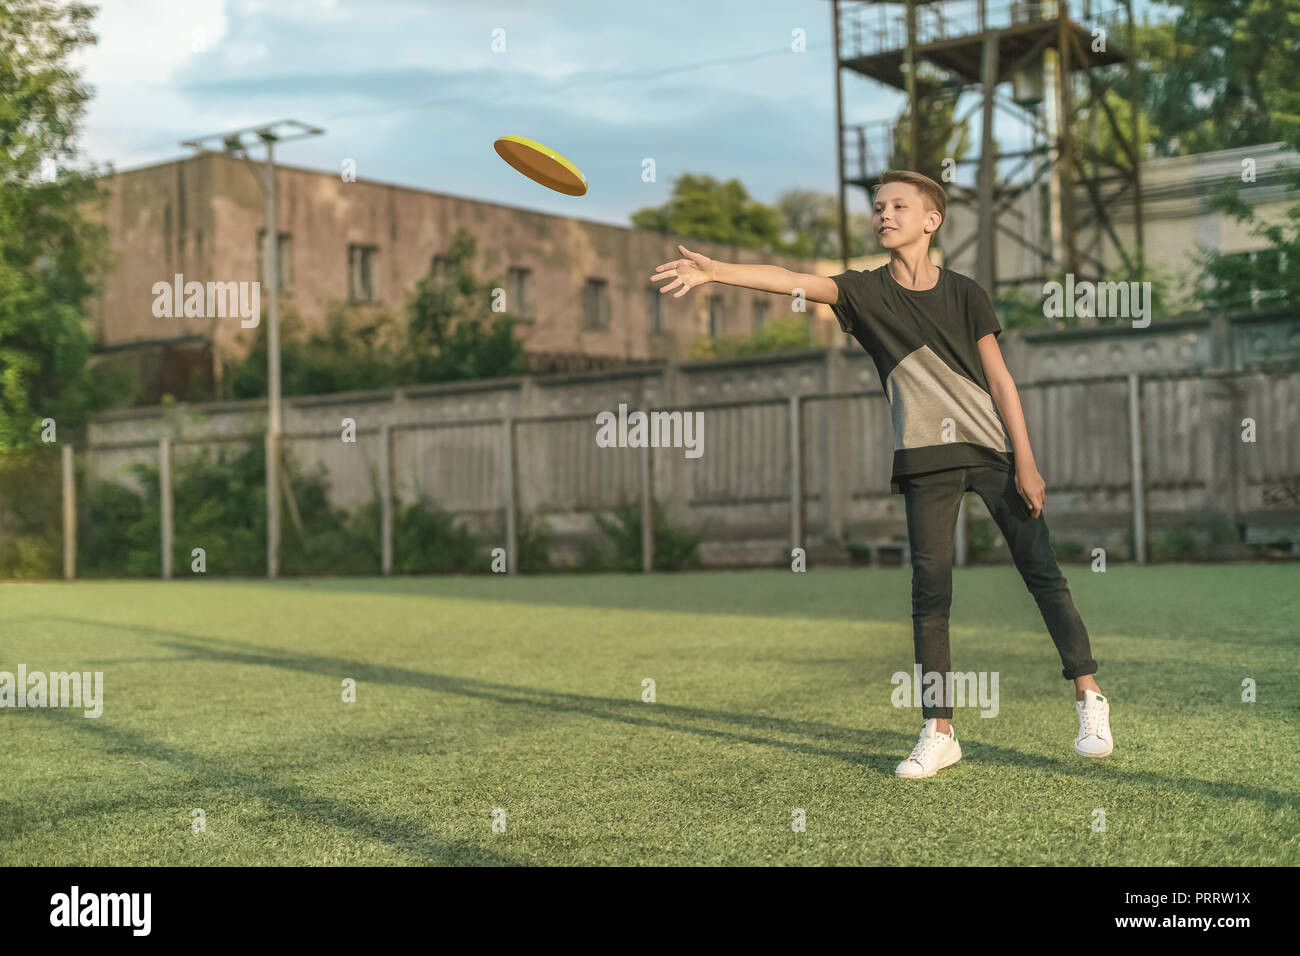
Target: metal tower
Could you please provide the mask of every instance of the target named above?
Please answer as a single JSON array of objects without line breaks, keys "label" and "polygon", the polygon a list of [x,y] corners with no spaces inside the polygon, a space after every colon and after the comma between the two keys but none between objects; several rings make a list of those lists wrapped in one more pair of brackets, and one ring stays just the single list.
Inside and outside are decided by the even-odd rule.
[{"label": "metal tower", "polygon": [[[1104,271],[1103,246],[1109,241],[1130,274],[1142,269],[1142,224],[1137,74],[1132,0],[832,0],[836,70],[836,108],[841,252],[847,266],[847,186],[861,187],[870,199],[881,173],[902,163],[943,183],[951,205],[969,206],[975,213],[975,230],[963,236],[946,235],[945,258],[951,260],[976,243],[976,278],[992,297],[997,287],[1043,281],[1054,272],[1067,271],[1082,279],[1100,280]],[[845,69],[907,94],[907,103],[899,119],[845,126],[843,82]],[[945,144],[925,143],[927,115],[937,102],[952,109],[955,124],[964,125],[977,110],[981,113],[981,141],[974,157],[939,157]],[[1051,230],[1036,244],[1001,220],[1017,216],[1016,201],[1031,188],[1048,194],[1043,210]],[[1000,233],[1030,249],[1040,267],[1031,275],[999,275],[995,240]],[[1002,151],[994,135],[995,109],[1012,116],[1028,135],[1028,147]],[[1111,221],[1111,212],[1120,201],[1134,205],[1134,239],[1130,249],[1121,241]],[[1129,117],[1123,123],[1104,96],[1120,77],[1126,79]],[[957,169],[975,166],[975,188],[956,181]],[[958,101],[966,93],[978,94],[974,107],[957,116]],[[1105,121],[1111,149],[1098,148],[1098,123]],[[896,144],[894,130],[902,119],[906,135]],[[1079,137],[1076,124],[1087,123],[1088,136]],[[997,93],[1002,84],[1011,84],[1010,96]],[[1077,187],[1086,195],[1076,209]]]}]

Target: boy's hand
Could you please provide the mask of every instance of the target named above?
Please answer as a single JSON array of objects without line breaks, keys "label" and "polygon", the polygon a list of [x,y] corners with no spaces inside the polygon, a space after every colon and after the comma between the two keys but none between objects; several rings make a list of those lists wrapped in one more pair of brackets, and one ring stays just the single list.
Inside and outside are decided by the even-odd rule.
[{"label": "boy's hand", "polygon": [[681,286],[673,297],[679,298],[692,288],[715,280],[715,263],[710,258],[687,249],[682,244],[678,248],[685,258],[659,265],[657,273],[651,277],[651,282],[673,277],[675,281],[660,288],[660,294],[666,293]]},{"label": "boy's hand", "polygon": [[1045,482],[1035,466],[1034,467],[1017,468],[1015,478],[1017,491],[1025,502],[1032,517],[1038,517],[1042,512],[1045,502]]}]

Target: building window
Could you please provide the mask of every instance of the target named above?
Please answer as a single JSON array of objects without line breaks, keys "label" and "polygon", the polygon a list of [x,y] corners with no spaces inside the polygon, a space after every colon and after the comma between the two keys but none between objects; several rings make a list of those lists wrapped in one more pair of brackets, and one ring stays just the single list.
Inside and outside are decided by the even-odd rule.
[{"label": "building window", "polygon": [[771,308],[771,300],[768,298],[760,298],[753,301],[753,330],[756,332],[762,329],[769,317]]},{"label": "building window", "polygon": [[[279,233],[276,252],[277,258],[278,290],[282,293],[290,292],[292,288],[293,271],[292,266],[292,241],[290,233]],[[266,286],[265,260],[266,252],[266,229],[257,231],[258,279],[260,285]]]},{"label": "building window", "polygon": [[651,285],[647,287],[646,293],[648,328],[651,334],[660,334],[664,331],[663,326],[663,296],[659,291],[659,287]]},{"label": "building window", "polygon": [[350,245],[348,255],[349,297],[353,303],[367,303],[376,301],[376,272],[378,248],[372,246]]},{"label": "building window", "polygon": [[533,315],[533,308],[531,284],[531,270],[526,268],[512,267],[508,269],[507,280],[507,312],[518,319],[531,319]]},{"label": "building window", "polygon": [[709,296],[708,307],[708,334],[710,339],[716,339],[721,335],[724,325],[724,311],[722,295]]},{"label": "building window", "polygon": [[588,279],[584,291],[584,320],[585,328],[589,330],[603,329],[608,326],[610,315],[610,307],[607,281],[602,279]]}]

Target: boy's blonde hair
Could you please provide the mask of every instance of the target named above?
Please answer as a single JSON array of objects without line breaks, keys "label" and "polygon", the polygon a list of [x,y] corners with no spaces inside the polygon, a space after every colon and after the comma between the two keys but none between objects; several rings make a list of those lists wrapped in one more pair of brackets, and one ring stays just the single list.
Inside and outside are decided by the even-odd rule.
[{"label": "boy's blonde hair", "polygon": [[946,222],[946,193],[940,184],[925,175],[916,172],[905,170],[888,170],[881,175],[879,184],[876,189],[885,184],[897,182],[914,186],[921,192],[930,208],[937,210]]}]

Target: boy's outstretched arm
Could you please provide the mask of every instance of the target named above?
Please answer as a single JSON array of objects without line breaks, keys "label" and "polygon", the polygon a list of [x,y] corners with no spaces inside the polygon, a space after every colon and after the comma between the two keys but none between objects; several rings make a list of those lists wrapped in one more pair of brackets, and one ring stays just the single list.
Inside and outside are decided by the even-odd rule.
[{"label": "boy's outstretched arm", "polygon": [[1030,444],[1024,415],[1017,388],[1006,366],[995,335],[991,333],[983,336],[977,343],[991,395],[1006,426],[1012,443],[1015,460],[1016,480],[1017,489],[1033,517],[1041,515],[1045,502],[1045,483],[1037,468]]},{"label": "boy's outstretched arm", "polygon": [[659,281],[669,278],[676,280],[660,288],[660,294],[675,290],[674,297],[679,298],[692,288],[710,282],[739,286],[777,294],[790,295],[800,288],[808,300],[825,304],[835,304],[838,299],[838,287],[832,279],[811,274],[796,273],[779,266],[759,264],[736,264],[714,260],[678,245],[684,258],[661,264],[650,280]]}]

